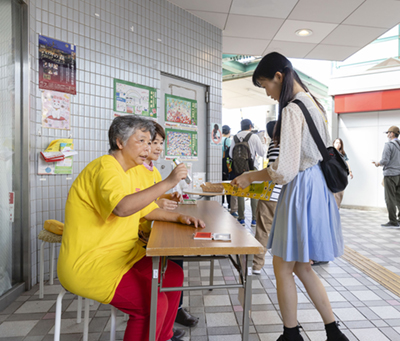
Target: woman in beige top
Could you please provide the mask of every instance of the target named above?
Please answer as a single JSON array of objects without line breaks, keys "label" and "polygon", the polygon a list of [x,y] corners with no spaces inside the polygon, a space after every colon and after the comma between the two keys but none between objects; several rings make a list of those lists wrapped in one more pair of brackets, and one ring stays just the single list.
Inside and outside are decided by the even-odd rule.
[{"label": "woman in beige top", "polygon": [[273,138],[276,144],[280,144],[280,155],[270,167],[258,172],[248,172],[233,180],[232,184],[244,188],[254,181],[272,181],[277,184],[284,185],[279,198],[267,247],[273,255],[273,263],[277,286],[278,301],[284,324],[284,331],[277,341],[303,341],[297,325],[297,295],[293,272],[300,279],[324,321],[328,341],[345,341],[349,339],[338,329],[327,294],[320,280],[311,267],[310,259],[321,261],[330,261],[343,254],[343,241],[339,213],[333,194],[328,188],[319,164],[322,157],[311,135],[300,107],[291,101],[295,99],[302,101],[308,110],[322,139],[326,146],[331,146],[324,109],[308,91],[293,68],[289,60],[279,53],[273,52],[263,58],[253,74],[253,84],[266,89],[266,94],[279,102],[279,117],[273,133]]}]

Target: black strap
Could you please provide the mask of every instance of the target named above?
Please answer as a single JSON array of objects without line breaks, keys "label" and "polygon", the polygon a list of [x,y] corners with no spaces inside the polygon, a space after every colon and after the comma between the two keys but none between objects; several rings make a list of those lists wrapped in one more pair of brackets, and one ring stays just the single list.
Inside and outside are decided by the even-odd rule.
[{"label": "black strap", "polygon": [[325,161],[329,160],[329,154],[315,125],[313,121],[309,112],[305,106],[304,103],[297,99],[292,102],[298,105],[302,111],[304,115],[309,128],[311,134],[324,160]]},{"label": "black strap", "polygon": [[240,141],[237,136],[238,135],[234,135],[234,139],[235,143],[236,144],[240,143]]},{"label": "black strap", "polygon": [[251,137],[252,133],[250,131],[243,140],[243,142],[248,142]]},{"label": "black strap", "polygon": [[226,149],[226,142],[227,138],[225,138],[224,143],[223,147],[224,145],[224,152]]}]

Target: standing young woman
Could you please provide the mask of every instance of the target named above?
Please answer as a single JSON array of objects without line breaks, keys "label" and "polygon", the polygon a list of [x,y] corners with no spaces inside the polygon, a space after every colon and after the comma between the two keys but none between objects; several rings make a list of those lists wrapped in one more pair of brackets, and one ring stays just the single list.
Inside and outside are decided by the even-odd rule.
[{"label": "standing young woman", "polygon": [[333,194],[328,188],[319,164],[322,157],[310,133],[302,111],[292,100],[297,99],[303,102],[308,109],[322,139],[326,146],[330,146],[326,117],[322,107],[301,81],[288,59],[279,53],[273,52],[263,58],[253,74],[253,84],[265,89],[267,94],[279,102],[279,117],[275,127],[273,137],[277,144],[280,143],[280,155],[270,167],[261,171],[245,173],[231,182],[244,189],[252,182],[262,180],[284,185],[279,198],[267,246],[273,254],[273,263],[277,286],[278,301],[284,324],[284,331],[277,341],[292,341],[303,340],[297,324],[297,295],[293,272],[300,279],[324,321],[328,341],[347,341],[347,337],[339,330],[325,289],[319,278],[311,268],[310,259],[322,261],[330,261],[343,254],[343,242],[339,212]]},{"label": "standing young woman", "polygon": [[[341,153],[348,166],[350,179],[353,179],[353,174],[350,168],[347,155],[344,150],[344,144],[342,140],[343,139],[337,138],[333,141],[333,146]],[[340,210],[341,203],[343,199],[344,191],[339,192],[335,193],[334,192],[334,196],[338,207]]]}]

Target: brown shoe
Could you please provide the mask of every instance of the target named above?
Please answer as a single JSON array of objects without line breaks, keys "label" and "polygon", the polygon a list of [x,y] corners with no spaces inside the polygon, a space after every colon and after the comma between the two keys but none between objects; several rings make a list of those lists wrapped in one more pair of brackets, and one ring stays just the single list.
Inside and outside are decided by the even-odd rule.
[{"label": "brown shoe", "polygon": [[198,318],[193,316],[183,308],[179,308],[176,317],[175,322],[188,327],[191,327],[196,326],[199,320]]}]

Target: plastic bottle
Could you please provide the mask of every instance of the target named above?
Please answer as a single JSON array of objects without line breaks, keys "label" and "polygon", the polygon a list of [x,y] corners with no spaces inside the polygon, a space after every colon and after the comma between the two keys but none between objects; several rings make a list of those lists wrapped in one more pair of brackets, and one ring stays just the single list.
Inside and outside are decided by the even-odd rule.
[{"label": "plastic bottle", "polygon": [[[189,184],[192,182],[191,176],[190,178],[189,173],[185,179],[185,181],[188,185]],[[173,161],[175,164],[177,166],[182,163],[181,161],[175,158],[174,160],[173,158]]]}]

